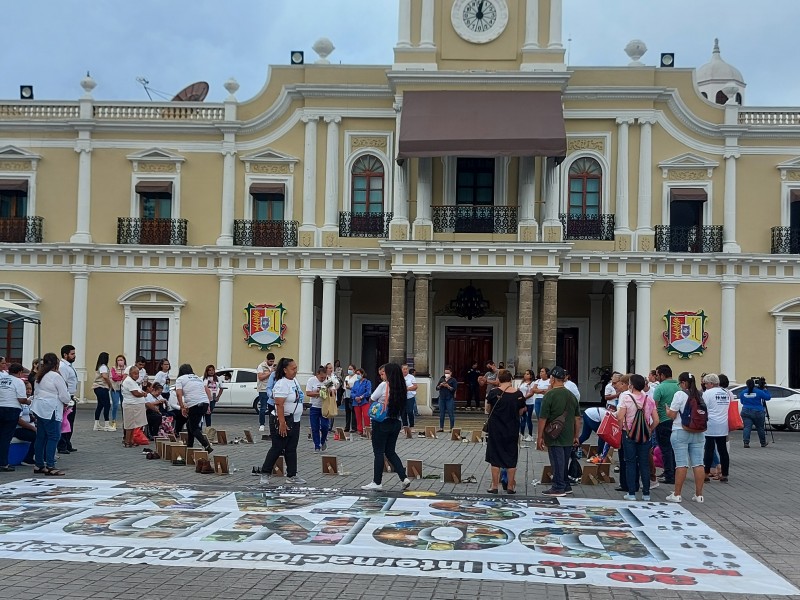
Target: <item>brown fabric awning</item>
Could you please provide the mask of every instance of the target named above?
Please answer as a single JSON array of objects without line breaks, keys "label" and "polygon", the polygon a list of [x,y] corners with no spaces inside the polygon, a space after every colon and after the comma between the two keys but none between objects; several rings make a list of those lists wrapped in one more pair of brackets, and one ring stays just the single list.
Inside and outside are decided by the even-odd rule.
[{"label": "brown fabric awning", "polygon": [[707,200],[707,193],[705,189],[695,188],[673,188],[670,190],[671,194],[670,201],[696,201],[703,202]]},{"label": "brown fabric awning", "polygon": [[280,183],[260,182],[258,183],[254,183],[250,185],[249,194],[285,194],[285,185]]},{"label": "brown fabric awning", "polygon": [[5,191],[21,191],[28,192],[28,179],[0,179],[0,190]]},{"label": "brown fabric awning", "polygon": [[139,194],[146,193],[172,193],[172,181],[137,181],[135,188],[135,192]]},{"label": "brown fabric awning", "polygon": [[403,94],[398,158],[445,156],[493,157],[502,156],[535,156],[564,157],[566,153],[566,134],[560,92],[506,91],[408,91]]}]

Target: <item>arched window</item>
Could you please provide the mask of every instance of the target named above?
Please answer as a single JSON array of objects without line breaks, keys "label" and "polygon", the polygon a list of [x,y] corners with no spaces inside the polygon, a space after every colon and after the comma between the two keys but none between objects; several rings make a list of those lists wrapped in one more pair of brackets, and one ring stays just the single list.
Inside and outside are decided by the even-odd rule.
[{"label": "arched window", "polygon": [[352,212],[357,214],[362,213],[384,213],[384,168],[382,163],[375,155],[365,155],[358,158],[354,163],[352,169]]},{"label": "arched window", "polygon": [[598,161],[592,158],[584,157],[573,162],[569,170],[569,203],[568,212],[570,216],[584,216],[599,217],[601,206],[602,169]]}]

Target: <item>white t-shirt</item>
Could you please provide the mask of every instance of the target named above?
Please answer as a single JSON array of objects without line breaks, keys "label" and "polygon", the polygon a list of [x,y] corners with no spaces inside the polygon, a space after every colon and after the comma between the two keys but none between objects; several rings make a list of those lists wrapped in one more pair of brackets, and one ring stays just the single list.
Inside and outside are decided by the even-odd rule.
[{"label": "white t-shirt", "polygon": [[724,436],[728,435],[728,409],[730,402],[729,392],[719,387],[715,387],[707,390],[702,395],[703,399],[707,406],[708,416],[707,430],[705,432],[705,436]]},{"label": "white t-shirt", "polygon": [[[674,395],[670,406],[670,410],[679,413],[685,408],[686,403],[688,400],[688,396],[686,392],[682,390],[678,390]],[[673,424],[672,431],[682,431],[683,429],[680,414],[678,414],[672,421]]]},{"label": "white t-shirt", "polygon": [[137,391],[141,392],[142,390],[138,382],[127,376],[121,385],[121,389],[123,405],[128,404],[128,405],[143,404],[146,402],[146,397],[136,397],[130,392]]},{"label": "white t-shirt", "polygon": [[[322,384],[316,376],[311,376],[306,385],[306,392],[317,392],[322,388]],[[322,408],[322,401],[321,397],[317,396],[309,396],[310,402],[311,407]],[[273,397],[276,395],[273,389]]]},{"label": "white t-shirt", "polygon": [[160,383],[165,391],[169,391],[167,388],[170,380],[168,371],[164,371],[160,370],[154,376],[154,383]]},{"label": "white t-shirt", "polygon": [[[257,374],[264,373],[270,373],[273,371],[273,367],[268,366],[266,360],[258,365],[256,370]],[[257,378],[257,392],[266,392],[269,376],[261,380]]]},{"label": "white t-shirt", "polygon": [[195,374],[186,374],[177,378],[176,383],[176,390],[182,390],[183,394],[183,402],[188,407],[194,406],[210,402],[206,391],[206,387],[202,379]]},{"label": "white t-shirt", "polygon": [[608,412],[607,409],[600,407],[590,407],[584,411],[585,416],[590,419],[597,422],[602,422]]},{"label": "white t-shirt", "polygon": [[530,391],[534,384],[534,382],[522,382],[518,388],[525,398],[526,405],[534,405],[535,401],[534,396],[527,397]]},{"label": "white t-shirt", "polygon": [[351,398],[351,389],[357,380],[357,376],[354,374],[352,375],[348,375],[345,379],[344,398]]},{"label": "white t-shirt", "polygon": [[[604,396],[614,395],[617,393],[615,387],[610,381],[606,386],[604,390]],[[617,406],[618,402],[618,398],[614,398],[614,399],[607,401],[607,405]]]},{"label": "white t-shirt", "polygon": [[[416,380],[414,376],[409,373],[408,375],[404,376],[405,383],[407,388],[416,384]],[[415,398],[417,394],[417,390],[411,391],[412,390],[407,390],[406,398],[408,399]]]},{"label": "white t-shirt", "polygon": [[566,380],[564,383],[564,387],[568,389],[575,397],[580,402],[580,392],[578,386],[574,382],[570,380]]},{"label": "white t-shirt", "polygon": [[10,375],[6,372],[0,372],[0,407],[14,408],[19,409],[21,405],[18,400],[20,398],[27,398],[26,388],[23,380],[18,377]]},{"label": "white t-shirt", "polygon": [[[288,379],[284,377],[277,381],[272,389],[273,398],[284,398],[284,415],[287,420],[290,415],[293,422],[298,423],[302,417],[303,407],[303,402],[298,399],[299,386],[294,379]],[[319,384],[320,383],[315,377],[311,377]],[[312,397],[312,401],[317,399]]]},{"label": "white t-shirt", "polygon": [[[139,369],[139,375],[136,381],[141,386],[147,379],[148,375],[144,367]],[[125,371],[126,375],[129,374],[130,370],[133,365],[126,367]]]},{"label": "white t-shirt", "polygon": [[534,385],[536,392],[533,397],[535,401],[535,399],[542,399],[545,393],[550,387],[550,379],[538,379]]}]

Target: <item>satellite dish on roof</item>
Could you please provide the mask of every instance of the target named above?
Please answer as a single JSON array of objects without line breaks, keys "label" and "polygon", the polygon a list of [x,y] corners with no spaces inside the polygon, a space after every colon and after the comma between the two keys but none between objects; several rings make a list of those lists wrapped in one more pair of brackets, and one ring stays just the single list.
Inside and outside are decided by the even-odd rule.
[{"label": "satellite dish on roof", "polygon": [[172,101],[197,102],[202,102],[207,96],[209,89],[209,84],[203,81],[199,81],[189,85],[182,90],[172,98]]}]

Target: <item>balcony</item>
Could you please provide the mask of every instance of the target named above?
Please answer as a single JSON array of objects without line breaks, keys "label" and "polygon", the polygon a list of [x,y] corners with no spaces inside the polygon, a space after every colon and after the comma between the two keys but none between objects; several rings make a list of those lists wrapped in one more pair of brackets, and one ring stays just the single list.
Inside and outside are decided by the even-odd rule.
[{"label": "balcony", "polygon": [[393,213],[389,212],[383,213],[367,213],[343,211],[339,213],[339,237],[348,237],[389,238],[389,225],[393,217]]},{"label": "balcony", "polygon": [[657,225],[655,229],[655,249],[659,252],[708,253],[722,252],[723,244],[723,226],[665,226]]},{"label": "balcony", "polygon": [[454,206],[432,206],[433,228],[434,233],[472,233],[495,234],[517,234],[517,207],[472,205],[456,205]]},{"label": "balcony", "polygon": [[188,223],[186,219],[148,219],[119,217],[118,221],[117,244],[163,245],[186,245]]},{"label": "balcony", "polygon": [[43,217],[34,217],[12,217],[0,218],[0,242],[9,243],[41,243],[43,239]]},{"label": "balcony", "polygon": [[615,218],[615,214],[585,215],[572,215],[563,213],[559,215],[563,231],[564,240],[589,240],[614,241]]},{"label": "balcony", "polygon": [[234,220],[233,242],[235,246],[268,247],[296,247],[298,243],[298,221],[269,220]]},{"label": "balcony", "polygon": [[800,228],[796,227],[772,227],[771,232],[771,254],[800,254]]}]

